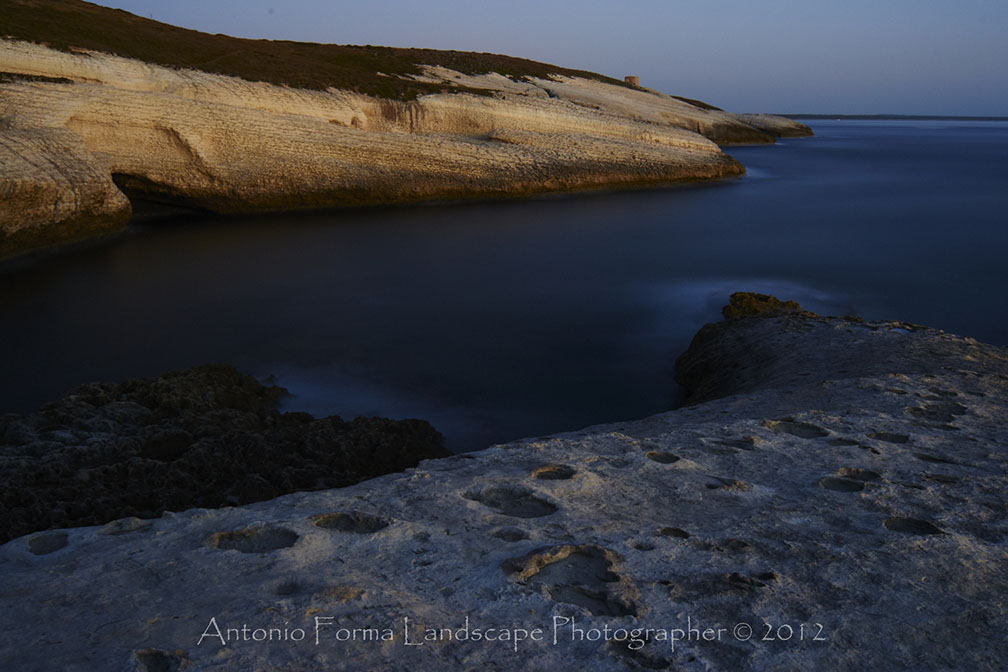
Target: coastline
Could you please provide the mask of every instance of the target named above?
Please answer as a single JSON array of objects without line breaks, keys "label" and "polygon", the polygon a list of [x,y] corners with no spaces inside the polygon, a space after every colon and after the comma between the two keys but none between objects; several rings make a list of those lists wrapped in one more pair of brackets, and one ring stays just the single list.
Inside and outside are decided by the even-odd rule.
[{"label": "coastline", "polygon": [[[874,8],[692,8],[416,6],[412,8],[131,5],[144,16],[83,0],[14,0],[0,4],[0,235],[5,360],[0,369],[0,669],[147,672],[262,670],[794,670],[1003,670],[1008,651],[1008,455],[1008,314],[1000,311],[1008,245],[1003,223],[1008,117],[905,114],[740,114],[677,93],[716,94],[773,108],[1005,111],[997,80],[999,8],[922,8],[912,18]],[[373,40],[512,50],[593,64],[616,77],[492,53],[259,39]],[[152,20],[156,17],[249,36],[202,32]]]},{"label": "coastline", "polygon": [[698,106],[654,91],[574,75],[510,78],[494,73],[470,74],[427,65],[411,81],[460,90],[453,93],[429,93],[412,100],[383,99],[347,90],[308,90],[191,70],[178,70],[93,51],[62,51],[6,38],[0,42],[0,88],[4,92],[3,170],[6,206],[0,218],[0,256],[6,257],[123,229],[131,215],[129,195],[222,213],[247,213],[510,196],[666,184],[741,175],[745,169],[716,144],[773,142],[773,135],[810,135],[807,127],[779,117],[738,115]]},{"label": "coastline", "polygon": [[1001,122],[1008,121],[1008,117],[1002,116],[940,115],[909,115],[887,114],[810,114],[785,114],[779,115],[790,119],[829,120],[904,121],[990,121]]},{"label": "coastline", "polygon": [[[339,490],[299,493],[240,508],[190,510],[153,520],[125,519],[100,527],[36,533],[0,546],[6,607],[11,642],[28,642],[32,633],[48,632],[61,642],[1,652],[0,657],[29,665],[76,660],[103,667],[231,669],[248,664],[439,669],[448,664],[501,664],[515,670],[569,662],[663,669],[686,661],[721,668],[768,670],[799,661],[804,667],[918,669],[935,663],[991,670],[1007,652],[986,629],[1006,617],[997,587],[1008,585],[1003,486],[1008,350],[916,325],[819,317],[794,306],[758,308],[702,329],[678,366],[682,379],[705,400],[658,416],[498,446],[474,454],[424,461],[418,467]],[[510,629],[512,640],[432,640],[414,647],[406,638],[403,619],[409,619],[414,645],[425,629]],[[263,640],[203,638],[212,619],[222,629],[263,630]],[[84,622],[116,622],[84,640],[57,637]],[[547,636],[555,623],[601,633],[595,640]],[[739,625],[803,634],[802,639],[746,637]],[[727,631],[706,639],[668,633],[692,628]],[[547,639],[514,641],[518,631],[537,628]],[[634,646],[628,632],[651,627],[650,640]],[[377,628],[385,643],[349,637]],[[60,574],[59,582],[35,582],[39,572]],[[605,630],[625,632],[622,641],[604,637]],[[320,636],[297,641],[297,629]]]}]

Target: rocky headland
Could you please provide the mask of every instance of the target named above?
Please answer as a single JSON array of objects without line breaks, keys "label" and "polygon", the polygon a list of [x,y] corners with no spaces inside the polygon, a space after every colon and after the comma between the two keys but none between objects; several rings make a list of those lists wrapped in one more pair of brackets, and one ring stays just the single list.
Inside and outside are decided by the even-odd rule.
[{"label": "rocky headland", "polygon": [[255,41],[196,33],[75,0],[15,0],[0,10],[4,28],[0,45],[0,257],[118,230],[129,222],[132,196],[225,213],[318,208],[524,194],[712,179],[744,173],[742,165],[721,151],[718,144],[773,142],[773,137],[811,134],[807,126],[772,115],[744,116],[589,73],[487,54]]},{"label": "rocky headland", "polygon": [[424,461],[414,468],[340,489],[293,494],[243,507],[185,510],[149,520],[131,516],[97,527],[49,530],[14,539],[0,548],[0,604],[5,624],[0,666],[17,670],[476,669],[864,670],[1002,669],[1008,646],[1000,631],[1008,610],[1008,525],[1006,512],[1008,350],[917,325],[816,316],[789,302],[739,293],[725,310],[726,321],[704,327],[677,364],[677,375],[692,394],[686,407],[649,418],[510,443],[475,453]]}]

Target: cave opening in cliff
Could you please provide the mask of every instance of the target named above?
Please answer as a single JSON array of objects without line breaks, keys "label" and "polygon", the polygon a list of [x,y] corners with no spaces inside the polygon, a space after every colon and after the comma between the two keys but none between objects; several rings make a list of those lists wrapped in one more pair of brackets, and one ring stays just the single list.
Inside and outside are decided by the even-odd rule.
[{"label": "cave opening in cliff", "polygon": [[197,203],[193,199],[182,196],[166,185],[160,184],[146,177],[123,172],[114,172],[110,175],[115,185],[128,199],[132,208],[132,216],[131,221],[156,219],[188,214],[197,214],[204,215],[212,213],[210,209]]}]

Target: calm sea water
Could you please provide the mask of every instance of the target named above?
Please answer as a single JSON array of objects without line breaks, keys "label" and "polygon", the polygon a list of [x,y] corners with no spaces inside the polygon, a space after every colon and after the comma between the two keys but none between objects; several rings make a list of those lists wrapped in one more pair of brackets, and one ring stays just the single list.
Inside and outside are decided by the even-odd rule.
[{"label": "calm sea water", "polygon": [[233,218],[187,215],[136,226],[121,238],[82,249],[0,267],[0,411],[28,411],[86,381],[158,374],[173,369],[221,360],[290,388],[285,407],[324,414],[427,418],[446,435],[449,448],[457,451],[669,410],[678,400],[672,365],[702,323],[719,318],[719,309],[735,289],[770,292],[820,312],[922,323],[1008,345],[1008,190],[1008,123],[813,121],[817,137],[728,150],[750,169],[746,177],[716,184],[520,201]]}]

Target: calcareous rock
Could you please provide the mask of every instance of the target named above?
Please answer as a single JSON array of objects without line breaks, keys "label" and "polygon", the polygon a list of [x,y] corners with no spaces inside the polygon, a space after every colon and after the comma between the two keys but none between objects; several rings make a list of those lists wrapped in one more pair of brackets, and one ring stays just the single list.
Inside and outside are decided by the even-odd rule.
[{"label": "calcareous rock", "polygon": [[[662,93],[571,75],[514,79],[499,74],[467,75],[441,67],[426,67],[415,80],[464,91],[423,95],[414,100],[392,100],[340,89],[310,90],[187,69],[171,68],[91,50],[62,50],[0,37],[0,258],[122,228],[130,216],[127,195],[226,213],[367,205],[647,185],[741,175],[745,169],[715,143],[772,142],[773,138],[737,115],[695,105]],[[805,126],[775,117],[777,127],[812,133]]]},{"label": "calcareous rock", "polygon": [[[692,405],[650,418],[493,447],[478,453],[425,461],[415,468],[341,489],[294,494],[238,508],[185,510],[154,520],[127,518],[99,527],[50,530],[16,538],[0,548],[0,609],[5,623],[0,668],[23,670],[446,670],[858,670],[1003,669],[1008,643],[1000,632],[1008,612],[1008,523],[1006,517],[1008,351],[915,325],[820,317],[794,308],[759,312],[705,328],[679,363],[679,376],[693,391]],[[156,445],[159,452],[183,442],[172,434]]]}]

